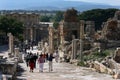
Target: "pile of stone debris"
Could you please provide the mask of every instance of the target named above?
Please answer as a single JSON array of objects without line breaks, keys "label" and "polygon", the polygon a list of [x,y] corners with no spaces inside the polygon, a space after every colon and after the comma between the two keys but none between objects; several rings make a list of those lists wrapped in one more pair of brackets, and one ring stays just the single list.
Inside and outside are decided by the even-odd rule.
[{"label": "pile of stone debris", "polygon": [[120,59],[120,48],[117,48],[115,52],[114,54],[113,52],[114,56],[112,57],[106,57],[103,61],[99,62],[97,61],[93,61],[89,63],[89,66],[97,71],[97,72],[109,74],[113,76],[113,78],[118,79],[120,79],[120,64],[118,59]]}]

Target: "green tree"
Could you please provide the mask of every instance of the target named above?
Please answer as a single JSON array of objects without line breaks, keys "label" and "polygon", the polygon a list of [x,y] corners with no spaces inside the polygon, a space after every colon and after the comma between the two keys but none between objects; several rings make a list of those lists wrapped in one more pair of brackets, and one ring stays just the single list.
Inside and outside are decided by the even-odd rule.
[{"label": "green tree", "polygon": [[77,9],[76,11],[73,7],[72,9],[68,9],[64,14],[64,21],[67,22],[78,22],[78,17],[77,13],[78,15]]},{"label": "green tree", "polygon": [[59,25],[59,22],[54,22],[53,25],[55,29],[57,29]]},{"label": "green tree", "polygon": [[57,11],[55,16],[54,17],[54,21],[57,22],[61,22],[59,21],[63,20],[63,13],[65,13],[61,11]]},{"label": "green tree", "polygon": [[8,18],[8,17],[3,16],[1,17],[0,18],[0,29],[1,31],[6,33],[6,36],[8,32],[9,34],[9,32],[13,34],[13,35],[18,38],[22,35],[20,34],[23,34],[23,28],[24,30],[23,23],[20,22],[12,18]]},{"label": "green tree", "polygon": [[108,18],[112,18],[113,17],[115,13],[118,9],[93,9],[91,10],[85,11],[80,14],[79,16],[79,20],[90,20],[95,21],[95,29],[97,30],[101,29],[101,26],[102,22],[108,21],[107,20]]},{"label": "green tree", "polygon": [[57,11],[55,16],[53,16],[53,25],[56,30],[58,28],[59,24],[60,21],[63,20],[63,13],[65,13],[61,11]]},{"label": "green tree", "polygon": [[40,16],[40,21],[43,22],[50,22],[50,17],[46,15],[44,16]]}]

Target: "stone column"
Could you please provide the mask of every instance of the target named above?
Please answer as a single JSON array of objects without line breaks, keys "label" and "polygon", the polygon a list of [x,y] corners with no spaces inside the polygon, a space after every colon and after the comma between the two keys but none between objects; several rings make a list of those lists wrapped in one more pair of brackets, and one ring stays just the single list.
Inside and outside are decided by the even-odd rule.
[{"label": "stone column", "polygon": [[33,28],[30,28],[30,40],[33,41]]},{"label": "stone column", "polygon": [[13,41],[14,43],[13,35],[10,33],[8,33],[9,41],[9,50],[10,56],[13,54],[14,50],[14,45]]},{"label": "stone column", "polygon": [[34,28],[33,31],[33,40],[36,41],[36,28]]},{"label": "stone column", "polygon": [[80,22],[80,39],[83,39],[84,37],[84,26],[85,22],[86,21],[82,20]]},{"label": "stone column", "polygon": [[84,32],[84,22],[85,24],[84,20],[81,20],[80,23],[80,59],[82,62],[83,58],[82,60],[83,54],[82,55],[83,50],[83,44]]},{"label": "stone column", "polygon": [[24,34],[24,39],[27,40],[28,36],[27,37],[28,33],[28,29],[26,27],[23,34]]},{"label": "stone column", "polygon": [[49,26],[49,53],[53,53],[53,27],[51,26]]},{"label": "stone column", "polygon": [[72,39],[72,49],[71,60],[73,60],[74,52],[74,41]]},{"label": "stone column", "polygon": [[63,28],[63,22],[60,22],[60,43],[62,46],[64,41]]},{"label": "stone column", "polygon": [[74,43],[74,59],[76,59],[77,51],[77,40],[75,40]]},{"label": "stone column", "polygon": [[74,38],[75,40],[75,35],[72,35],[72,52],[71,59],[74,59],[75,53],[75,42]]},{"label": "stone column", "polygon": [[59,29],[60,27],[60,48],[59,52],[60,50],[59,55],[61,55],[61,59],[64,60],[63,58],[64,56],[64,50],[65,52],[64,43],[64,22],[62,20],[59,25],[60,25]]}]

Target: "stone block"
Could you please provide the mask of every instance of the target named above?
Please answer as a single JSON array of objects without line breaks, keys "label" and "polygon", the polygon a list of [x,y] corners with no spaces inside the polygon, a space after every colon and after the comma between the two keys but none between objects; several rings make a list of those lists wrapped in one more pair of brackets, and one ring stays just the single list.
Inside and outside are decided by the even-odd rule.
[{"label": "stone block", "polygon": [[115,52],[115,55],[114,60],[119,63],[120,63],[120,48],[117,48]]},{"label": "stone block", "polygon": [[18,62],[22,62],[21,63],[23,62],[22,56],[22,53],[19,53]]},{"label": "stone block", "polygon": [[111,69],[115,69],[115,64],[116,62],[112,59],[111,59],[108,61],[109,65],[110,70]]},{"label": "stone block", "polygon": [[80,61],[73,59],[75,60],[70,60],[70,63],[76,65],[78,65],[78,62]]},{"label": "stone block", "polygon": [[94,62],[94,67],[92,68],[96,69],[97,73],[98,72],[104,73],[112,75],[116,72],[114,72],[113,69],[111,69],[105,66],[101,63],[100,63],[97,61]]},{"label": "stone block", "polygon": [[[10,61],[12,62],[0,62],[0,70],[3,74],[7,75],[11,75],[12,77],[12,79],[16,77],[16,73],[17,63],[15,62]],[[10,80],[9,78],[8,80]]]},{"label": "stone block", "polygon": [[105,66],[102,64],[100,64],[100,72],[105,73],[109,72],[108,71],[106,67],[107,66]]},{"label": "stone block", "polygon": [[[108,73],[108,68],[101,63],[100,63],[97,61],[94,62],[94,67],[96,70],[97,71],[103,73]],[[110,70],[109,69],[109,71],[110,71]]]},{"label": "stone block", "polygon": [[93,68],[95,68],[97,72],[100,72],[100,67],[97,61],[96,61],[92,64],[94,64]]},{"label": "stone block", "polygon": [[120,79],[120,73],[116,73],[113,77],[115,79]]},{"label": "stone block", "polygon": [[115,74],[113,73],[115,72],[111,69],[107,68],[107,73],[111,75]]}]

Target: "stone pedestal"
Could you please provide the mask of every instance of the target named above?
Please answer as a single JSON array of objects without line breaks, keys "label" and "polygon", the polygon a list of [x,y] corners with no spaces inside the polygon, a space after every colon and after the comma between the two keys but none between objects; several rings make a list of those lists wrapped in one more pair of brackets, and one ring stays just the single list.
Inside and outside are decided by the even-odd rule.
[{"label": "stone pedestal", "polygon": [[19,52],[19,48],[15,48],[15,57],[18,57],[18,62],[23,62],[22,57],[22,53]]},{"label": "stone pedestal", "polygon": [[19,58],[18,62],[23,62],[22,55],[22,53],[19,53]]},{"label": "stone pedestal", "polygon": [[19,57],[19,48],[15,48],[15,57]]}]

